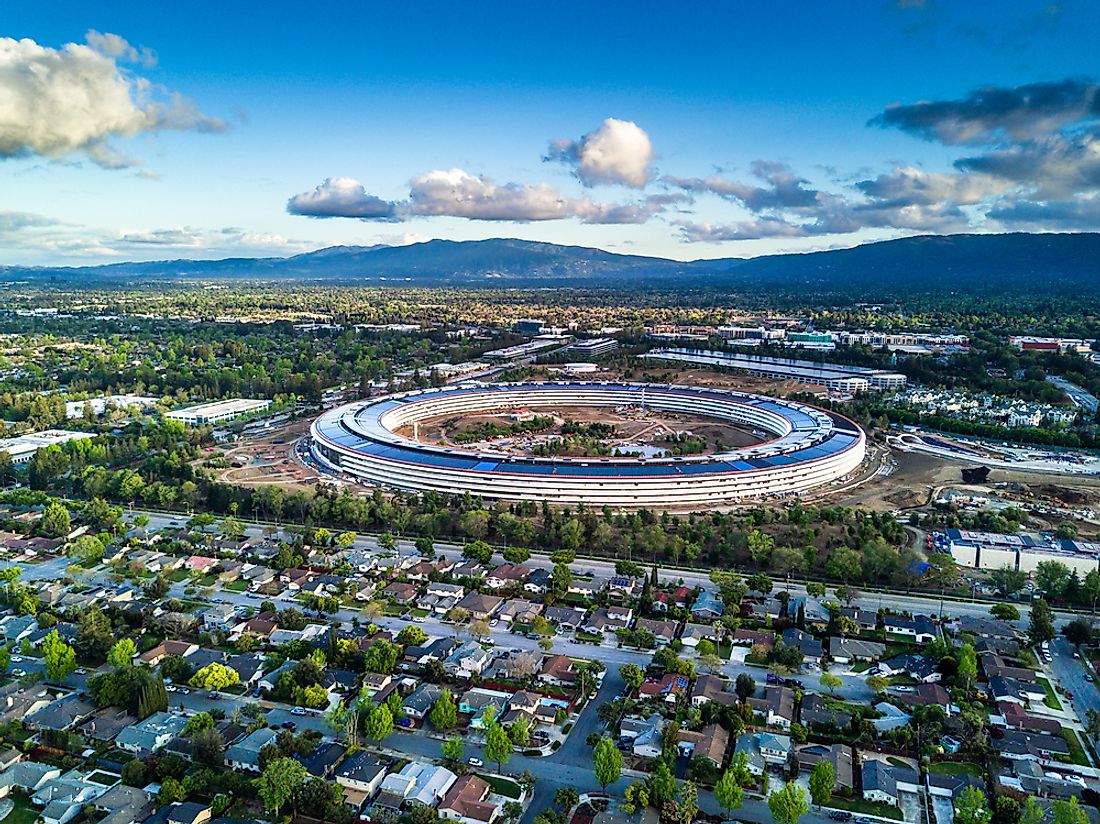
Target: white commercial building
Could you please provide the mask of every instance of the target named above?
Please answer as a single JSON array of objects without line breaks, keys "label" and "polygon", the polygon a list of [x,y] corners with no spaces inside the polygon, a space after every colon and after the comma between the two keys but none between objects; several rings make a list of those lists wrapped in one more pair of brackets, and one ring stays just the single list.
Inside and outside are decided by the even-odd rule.
[{"label": "white commercial building", "polygon": [[132,406],[139,406],[143,408],[155,407],[159,401],[159,398],[145,396],[131,395],[114,395],[102,397],[92,398],[86,400],[66,402],[66,418],[71,419],[83,418],[86,410],[90,405],[92,415],[101,417],[109,408],[120,409],[126,409]]},{"label": "white commercial building", "polygon": [[1061,539],[1045,534],[1004,534],[955,529],[946,530],[944,546],[960,566],[990,570],[1005,568],[1034,573],[1041,562],[1056,561],[1082,576],[1100,568],[1100,544],[1090,542]]},{"label": "white commercial building", "polygon": [[89,433],[61,430],[47,430],[41,432],[29,434],[8,439],[0,440],[0,452],[5,452],[9,454],[13,464],[21,464],[29,462],[34,456],[38,449],[54,445],[59,445],[74,440],[88,439],[95,436]]},{"label": "white commercial building", "polygon": [[849,392],[860,385],[854,378],[865,381],[868,388],[876,390],[897,390],[905,388],[907,380],[905,375],[880,369],[832,363],[822,363],[804,360],[768,357],[720,351],[677,348],[654,349],[642,357],[649,359],[683,362],[742,370],[750,374],[776,380],[791,380],[823,385],[832,391]]},{"label": "white commercial building", "polygon": [[180,421],[187,425],[195,426],[216,424],[228,421],[248,413],[264,410],[270,407],[272,401],[264,399],[231,399],[201,404],[166,413],[166,417]]}]

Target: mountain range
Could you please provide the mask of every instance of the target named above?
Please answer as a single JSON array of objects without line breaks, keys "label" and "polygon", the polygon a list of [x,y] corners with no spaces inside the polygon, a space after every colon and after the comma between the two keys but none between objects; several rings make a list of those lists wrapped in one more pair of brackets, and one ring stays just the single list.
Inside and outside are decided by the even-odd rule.
[{"label": "mountain range", "polygon": [[160,280],[217,279],[335,281],[347,283],[509,287],[560,286],[628,288],[633,285],[733,289],[767,287],[814,292],[866,293],[881,296],[902,292],[1007,292],[1100,293],[1100,234],[1015,233],[920,236],[863,244],[852,248],[804,253],[685,261],[608,252],[600,249],[511,239],[468,241],[435,240],[403,246],[336,246],[285,258],[238,258],[117,263],[78,267],[0,267],[0,280],[50,281],[61,285],[139,284]]}]

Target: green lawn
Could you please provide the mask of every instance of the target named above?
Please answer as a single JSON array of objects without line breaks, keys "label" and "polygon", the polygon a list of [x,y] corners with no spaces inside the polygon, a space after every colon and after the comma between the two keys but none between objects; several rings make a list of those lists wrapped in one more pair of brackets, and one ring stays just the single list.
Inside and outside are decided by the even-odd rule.
[{"label": "green lawn", "polygon": [[518,783],[506,777],[494,774],[481,774],[480,777],[484,779],[491,787],[493,792],[508,798],[518,800],[522,791]]},{"label": "green lawn", "polygon": [[911,769],[912,765],[902,759],[892,756],[888,756],[886,760],[890,765],[901,768],[907,768]]},{"label": "green lawn", "polygon": [[248,590],[249,584],[248,580],[237,580],[223,586],[225,590],[235,592],[244,592]]},{"label": "green lawn", "polygon": [[929,767],[929,771],[933,773],[940,774],[958,776],[969,775],[977,778],[981,778],[982,774],[981,766],[975,763],[967,762],[945,761],[932,763]]},{"label": "green lawn", "polygon": [[189,572],[185,569],[177,569],[171,571],[168,575],[169,580],[174,583],[181,583],[189,578]]},{"label": "green lawn", "polygon": [[14,807],[10,813],[3,819],[4,824],[34,824],[39,819],[40,815],[39,811],[30,805],[29,800],[24,796],[14,792],[8,797],[14,802]]},{"label": "green lawn", "polygon": [[852,672],[859,673],[865,672],[874,666],[873,662],[863,661],[856,664],[851,668]]},{"label": "green lawn", "polygon": [[858,814],[875,815],[900,821],[904,819],[901,810],[896,807],[882,803],[872,802],[854,798],[850,799],[834,795],[828,806]]},{"label": "green lawn", "polygon": [[1070,751],[1067,761],[1075,765],[1086,766],[1090,765],[1088,758],[1075,731],[1069,728],[1062,727],[1062,735],[1068,746]]},{"label": "green lawn", "polygon": [[1062,711],[1062,706],[1049,681],[1042,677],[1037,677],[1036,681],[1044,687],[1046,691],[1046,697],[1044,700],[1044,704],[1052,709]]}]

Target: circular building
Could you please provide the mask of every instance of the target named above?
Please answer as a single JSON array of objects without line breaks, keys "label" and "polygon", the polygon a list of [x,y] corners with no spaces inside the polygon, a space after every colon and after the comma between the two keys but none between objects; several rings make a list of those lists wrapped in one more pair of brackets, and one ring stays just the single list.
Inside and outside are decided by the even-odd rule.
[{"label": "circular building", "polygon": [[[866,442],[863,430],[845,417],[807,405],[735,391],[685,386],[623,383],[541,382],[491,385],[468,384],[396,394],[346,405],[323,414],[311,424],[312,453],[324,469],[353,479],[402,490],[476,495],[489,499],[546,501],[551,503],[630,508],[706,507],[752,499],[783,497],[835,481],[856,469],[864,458]],[[771,436],[769,441],[713,454],[667,457],[544,457],[483,448],[467,449],[428,444],[396,432],[442,416],[578,407],[634,408],[714,419]]]}]

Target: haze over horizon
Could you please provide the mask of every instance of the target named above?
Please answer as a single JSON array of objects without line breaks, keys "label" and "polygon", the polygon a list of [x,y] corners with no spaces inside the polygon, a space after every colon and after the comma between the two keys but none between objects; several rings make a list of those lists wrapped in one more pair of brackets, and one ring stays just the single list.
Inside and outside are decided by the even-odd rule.
[{"label": "haze over horizon", "polygon": [[1100,7],[1084,3],[949,4],[902,0],[837,8],[790,2],[782,14],[755,6],[670,10],[660,5],[562,8],[553,16],[501,3],[471,11],[431,2],[409,9],[282,6],[263,16],[205,3],[151,15],[133,2],[97,7],[61,1],[46,16],[30,5],[7,9],[0,39],[0,163],[8,182],[0,203],[0,264],[75,265],[132,260],[289,255],[329,246],[510,237],[680,259],[736,257],[852,246],[866,241],[918,234],[1100,230],[1100,98],[1094,54]]}]

